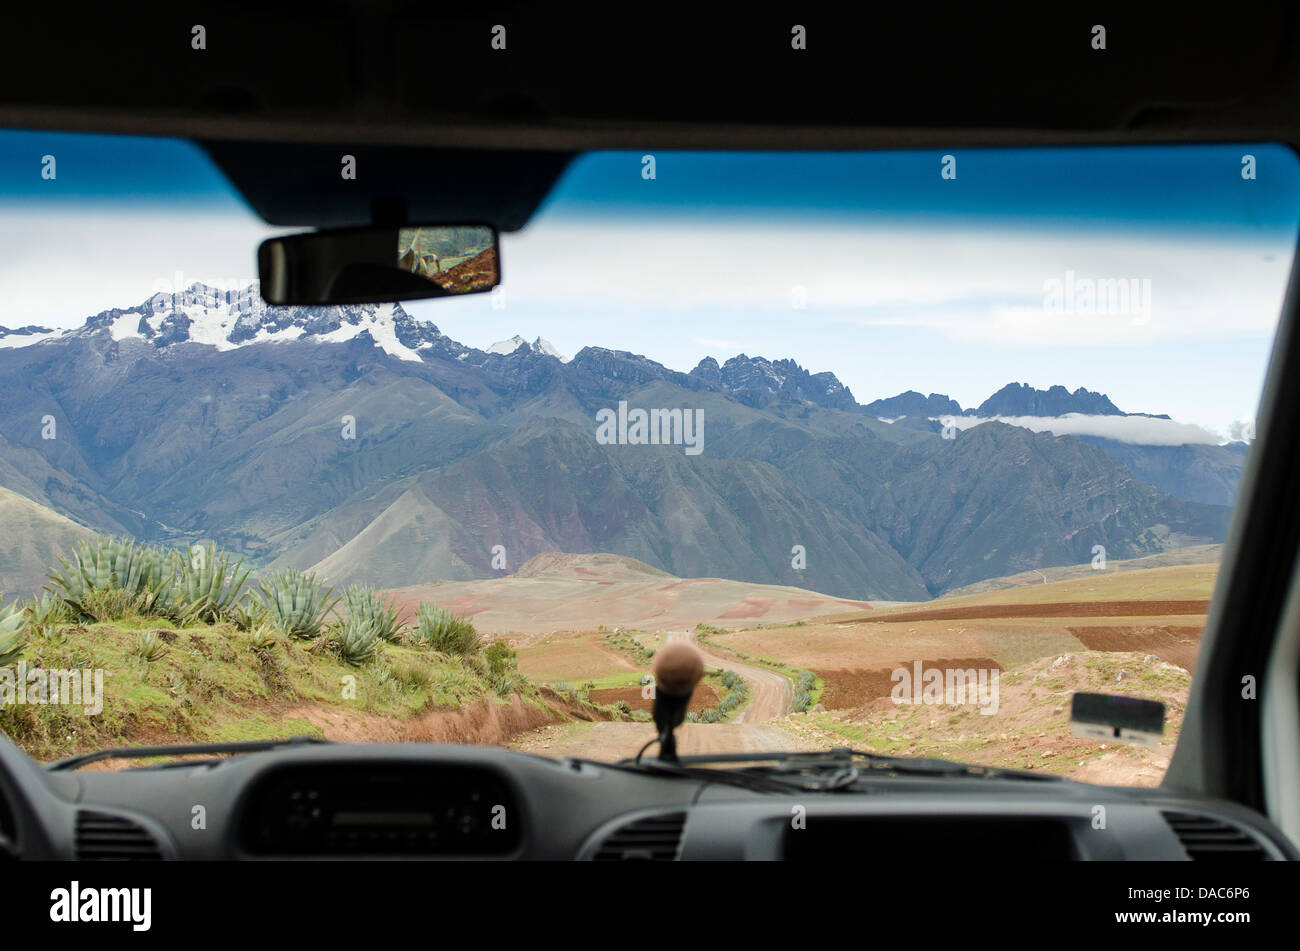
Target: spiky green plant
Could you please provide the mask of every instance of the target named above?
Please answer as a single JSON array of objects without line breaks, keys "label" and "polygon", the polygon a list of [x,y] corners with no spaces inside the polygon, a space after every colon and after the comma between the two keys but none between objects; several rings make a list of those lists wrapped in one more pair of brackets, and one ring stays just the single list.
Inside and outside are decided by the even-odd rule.
[{"label": "spiky green plant", "polygon": [[348,615],[335,626],[334,630],[339,656],[346,662],[353,665],[359,665],[370,659],[375,653],[381,641],[374,619],[359,615]]},{"label": "spiky green plant", "polygon": [[169,562],[174,578],[167,590],[168,598],[166,606],[176,620],[183,621],[192,619],[211,624],[232,617],[249,573],[248,569],[241,571],[242,559],[231,564],[231,555],[211,545],[196,545],[186,551],[174,552]]},{"label": "spiky green plant", "polygon": [[276,642],[276,629],[266,622],[250,628],[247,635],[249,647],[258,650],[269,650]]},{"label": "spiky green plant", "polygon": [[144,631],[138,635],[132,652],[146,664],[154,662],[162,658],[168,651],[168,647],[159,637],[157,631]]},{"label": "spiky green plant", "polygon": [[384,600],[372,586],[353,585],[345,591],[342,602],[342,608],[347,618],[357,617],[373,628],[379,638],[390,642],[398,640],[402,633],[403,627],[398,610],[391,602]]},{"label": "spiky green plant", "polygon": [[251,632],[263,626],[267,619],[266,607],[264,602],[253,596],[248,596],[242,601],[234,605],[229,614],[230,619],[237,629],[247,632]]},{"label": "spiky green plant", "polygon": [[170,600],[171,573],[168,569],[166,557],[160,549],[124,539],[103,538],[83,542],[74,550],[72,558],[61,558],[59,568],[47,574],[51,582],[46,589],[61,598],[80,616],[94,620],[109,620],[130,612],[145,615],[158,614]]},{"label": "spiky green plant", "polygon": [[25,646],[27,630],[26,614],[17,602],[16,602],[6,607],[0,607],[0,666],[6,665],[18,659]]},{"label": "spiky green plant", "polygon": [[260,586],[260,593],[269,620],[282,635],[298,638],[313,638],[320,635],[324,619],[340,599],[333,596],[333,589],[324,587],[314,574],[285,570],[274,574]]},{"label": "spiky green plant", "polygon": [[505,697],[522,689],[525,683],[524,677],[516,671],[511,670],[491,678],[490,683],[494,691],[499,695]]},{"label": "spiky green plant", "polygon": [[46,592],[38,599],[33,599],[26,607],[26,614],[30,632],[44,635],[49,633],[60,624],[73,620],[71,610],[64,600]]},{"label": "spiky green plant", "polygon": [[433,604],[421,603],[418,609],[415,638],[419,643],[444,653],[469,657],[477,654],[481,646],[479,637],[471,622]]}]

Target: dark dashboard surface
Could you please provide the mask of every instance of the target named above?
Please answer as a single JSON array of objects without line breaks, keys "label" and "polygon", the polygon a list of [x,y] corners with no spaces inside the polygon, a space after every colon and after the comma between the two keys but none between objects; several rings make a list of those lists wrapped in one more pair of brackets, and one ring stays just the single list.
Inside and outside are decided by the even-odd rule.
[{"label": "dark dashboard surface", "polygon": [[1294,848],[1266,819],[1232,804],[1188,798],[1159,790],[1101,787],[1062,781],[1028,781],[1012,778],[883,778],[856,792],[758,792],[691,778],[655,775],[581,762],[548,759],[494,748],[446,745],[326,745],[275,750],[189,764],[114,771],[49,771],[0,739],[0,828],[11,852],[24,859],[176,859],[195,860],[341,858],[585,860],[817,860],[869,846],[905,861],[945,849],[993,849],[1026,860],[1261,860],[1297,858]]}]

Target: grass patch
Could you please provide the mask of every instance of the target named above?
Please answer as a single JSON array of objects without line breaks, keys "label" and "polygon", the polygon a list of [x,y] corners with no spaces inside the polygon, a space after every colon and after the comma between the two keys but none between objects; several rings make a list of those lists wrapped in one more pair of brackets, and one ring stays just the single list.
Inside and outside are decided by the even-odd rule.
[{"label": "grass patch", "polygon": [[734,671],[714,669],[705,673],[704,681],[714,688],[720,698],[718,704],[700,711],[687,714],[687,722],[710,723],[720,723],[732,719],[748,703],[750,692],[749,684]]},{"label": "grass patch", "polygon": [[611,631],[602,628],[601,633],[602,642],[609,647],[625,655],[636,663],[647,666],[652,662],[655,651],[645,647],[637,637],[638,634],[645,635],[650,632],[622,629]]},{"label": "grass patch", "polygon": [[516,693],[534,699],[537,688],[517,671],[509,654],[447,655],[416,644],[379,643],[364,664],[350,663],[338,654],[327,634],[310,641],[274,634],[259,645],[259,632],[240,631],[233,623],[179,625],[151,617],[129,616],[109,621],[58,624],[29,631],[20,659],[28,669],[102,671],[102,711],[90,716],[77,705],[0,703],[0,729],[37,759],[49,759],[100,748],[138,743],[200,742],[278,737],[317,732],[304,720],[286,720],[283,712],[299,705],[324,705],[398,718]]}]

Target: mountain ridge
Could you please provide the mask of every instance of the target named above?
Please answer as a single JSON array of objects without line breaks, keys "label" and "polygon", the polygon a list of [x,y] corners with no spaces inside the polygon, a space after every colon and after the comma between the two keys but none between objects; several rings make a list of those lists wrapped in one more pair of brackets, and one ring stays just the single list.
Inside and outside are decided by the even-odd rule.
[{"label": "mountain ridge", "polygon": [[[152,296],[139,306],[101,311],[76,330],[0,353],[0,484],[99,531],[173,543],[212,539],[243,554],[257,567],[316,568],[335,583],[399,584],[494,577],[493,550],[502,545],[512,567],[547,551],[605,551],[681,577],[717,577],[806,588],[841,597],[912,600],[1022,568],[1086,561],[1095,543],[1118,557],[1139,557],[1182,545],[1223,540],[1227,506],[1188,501],[1142,480],[1103,446],[990,421],[947,437],[932,420],[919,427],[881,422],[831,373],[811,373],[795,362],[740,354],[720,364],[708,357],[686,374],[630,351],[587,346],[565,363],[536,342],[502,353],[468,348],[396,306],[266,309],[253,289],[226,292],[195,284],[185,294]],[[593,423],[596,412],[620,403],[703,413],[704,455],[689,458],[679,446],[600,444]],[[1233,465],[1169,453],[1149,475],[1232,491]]]},{"label": "mountain ridge", "polygon": [[1038,391],[1024,383],[1008,383],[976,408],[963,410],[957,402],[940,393],[924,397],[914,390],[861,405],[832,371],[810,372],[789,358],[772,360],[740,353],[721,364],[707,356],[688,372],[674,371],[640,354],[589,346],[568,360],[540,335],[530,343],[519,334],[479,351],[444,335],[435,324],[414,318],[398,304],[321,307],[272,307],[262,300],[256,282],[240,289],[221,289],[197,281],[178,293],[157,292],[134,306],[110,308],[87,317],[79,327],[60,330],[34,325],[11,329],[0,326],[0,346],[18,348],[107,333],[116,344],[137,341],[161,350],[184,344],[198,344],[224,351],[254,344],[296,341],[340,344],[362,337],[390,356],[413,362],[429,359],[454,359],[481,366],[494,358],[518,356],[552,357],[563,363],[617,360],[634,369],[633,378],[673,380],[695,388],[728,392],[750,405],[763,406],[784,399],[887,417],[944,414],[991,416],[1063,415],[1074,412],[1123,415],[1105,395],[1080,388],[1071,393],[1059,385]]}]

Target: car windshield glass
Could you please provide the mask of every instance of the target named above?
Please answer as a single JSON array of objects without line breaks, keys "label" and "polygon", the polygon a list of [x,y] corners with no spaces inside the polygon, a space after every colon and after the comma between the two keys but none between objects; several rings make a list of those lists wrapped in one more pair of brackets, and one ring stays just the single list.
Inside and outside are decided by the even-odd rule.
[{"label": "car windshield glass", "polygon": [[[351,740],[458,739],[607,761],[632,756],[651,738],[652,656],[670,639],[694,640],[707,662],[680,736],[681,753],[854,749],[1031,770],[1105,783],[1156,784],[1173,750],[1245,461],[1300,222],[1300,165],[1279,145],[844,153],[600,152],[578,156],[524,230],[500,235],[501,284],[490,295],[339,307],[267,306],[256,287],[258,242],[292,230],[264,224],[198,146],[182,141],[11,131],[0,136],[0,593],[0,728],[40,760],[157,740],[155,723],[182,723],[181,740],[205,743],[302,735]],[[1163,731],[1143,745],[1079,734],[1070,712],[1076,693],[1107,693],[1163,702]]]}]

